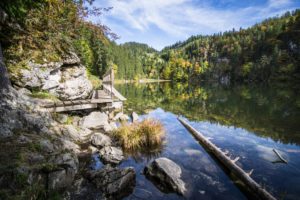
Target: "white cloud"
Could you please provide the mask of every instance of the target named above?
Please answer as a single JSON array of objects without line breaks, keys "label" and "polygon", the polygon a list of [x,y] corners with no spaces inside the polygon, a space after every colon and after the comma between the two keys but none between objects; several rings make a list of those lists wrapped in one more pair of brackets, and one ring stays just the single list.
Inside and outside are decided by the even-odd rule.
[{"label": "white cloud", "polygon": [[[269,0],[263,5],[232,9],[218,9],[208,4],[209,0],[200,2],[195,6],[195,1],[191,0],[113,0],[103,1],[98,2],[98,6],[112,6],[113,10],[108,14],[107,13],[104,21],[109,25],[118,29],[126,29],[133,33],[141,31],[140,32],[145,33],[155,26],[159,29],[172,37],[180,38],[184,39],[187,35],[196,34],[208,34],[223,31],[230,30],[233,28],[246,27],[260,21],[265,18],[281,13],[287,10],[291,9],[292,0]],[[122,37],[122,33],[119,33]]]}]

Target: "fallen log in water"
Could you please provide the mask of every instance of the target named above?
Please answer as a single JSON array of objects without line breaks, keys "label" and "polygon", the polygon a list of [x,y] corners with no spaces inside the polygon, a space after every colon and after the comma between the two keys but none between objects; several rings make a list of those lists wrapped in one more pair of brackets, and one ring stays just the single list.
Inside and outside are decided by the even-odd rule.
[{"label": "fallen log in water", "polygon": [[217,147],[207,139],[203,135],[182,119],[178,118],[178,119],[189,132],[207,149],[227,168],[238,178],[247,186],[248,186],[252,193],[257,196],[261,199],[270,200],[275,200],[276,198],[274,197],[263,188],[250,177],[250,176],[253,171],[252,169],[248,174],[235,163],[239,158],[239,157],[233,160],[226,156],[227,155],[223,152]]}]

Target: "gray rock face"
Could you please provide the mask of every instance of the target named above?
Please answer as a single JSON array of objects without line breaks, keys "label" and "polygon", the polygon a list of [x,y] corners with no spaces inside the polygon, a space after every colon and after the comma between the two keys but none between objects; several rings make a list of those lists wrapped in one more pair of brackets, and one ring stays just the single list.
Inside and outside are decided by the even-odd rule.
[{"label": "gray rock face", "polygon": [[45,78],[44,83],[42,89],[45,90],[50,90],[54,89],[58,87],[60,83],[62,74],[60,70],[55,70],[54,72],[50,72],[50,74]]},{"label": "gray rock face", "polygon": [[158,158],[156,159],[144,169],[146,176],[153,180],[159,180],[159,184],[156,184],[157,187],[162,190],[165,191],[171,190],[176,192],[179,194],[183,195],[186,191],[185,184],[180,178],[182,172],[180,167],[170,159],[162,157],[163,158]]},{"label": "gray rock face", "polygon": [[105,124],[103,128],[104,131],[106,132],[110,132],[118,128],[117,127],[117,126],[115,122],[110,122],[109,124]]},{"label": "gray rock face", "polygon": [[96,153],[100,152],[99,151],[96,147],[92,146],[89,146],[88,149],[89,152],[93,154]]},{"label": "gray rock face", "polygon": [[27,67],[23,69],[17,74],[12,74],[13,80],[16,84],[22,87],[35,88],[40,88],[46,90],[55,95],[62,100],[68,100],[83,99],[88,98],[92,90],[92,85],[87,76],[85,67],[80,64],[80,60],[75,53],[71,53],[61,62],[52,62],[44,64],[38,64],[31,62],[28,63]]},{"label": "gray rock face", "polygon": [[133,122],[138,121],[139,117],[137,113],[133,112],[132,113],[131,115],[132,119]]},{"label": "gray rock face", "polygon": [[96,186],[98,188],[108,196],[113,196],[115,200],[116,199],[123,197],[131,193],[132,193],[133,190],[135,186],[135,179],[136,175],[134,169],[135,168],[130,167],[122,169],[114,168],[113,168],[109,166],[105,166],[105,167],[99,170],[90,172],[89,177],[89,178]]},{"label": "gray rock face", "polygon": [[61,129],[62,132],[65,137],[70,140],[74,142],[81,142],[79,143],[87,142],[89,141],[92,134],[92,131],[88,129],[84,128],[79,128],[72,125],[64,125]]},{"label": "gray rock face", "polygon": [[0,91],[0,114],[1,112],[0,119],[0,138],[13,136],[14,132],[22,130],[23,132],[27,132],[39,134],[46,134],[50,132],[46,126],[49,126],[52,120],[49,113],[42,113],[38,112],[38,106],[33,104],[26,98],[22,95],[18,93],[15,89],[11,88],[10,91]]},{"label": "gray rock face", "polygon": [[82,118],[82,121],[81,119],[80,124],[82,127],[94,130],[105,128],[103,127],[108,124],[108,116],[106,114],[99,112],[92,112],[87,116]]},{"label": "gray rock face", "polygon": [[18,138],[17,142],[20,144],[25,144],[30,143],[33,141],[31,139],[23,135],[22,135]]},{"label": "gray rock face", "polygon": [[123,151],[119,148],[115,147],[107,146],[103,148],[99,151],[99,153],[100,157],[104,163],[117,164],[119,164],[124,158]]},{"label": "gray rock face", "polygon": [[73,170],[69,170],[61,169],[62,170],[52,172],[48,174],[48,189],[51,190],[58,190],[63,189],[68,187],[72,184],[73,178],[74,180],[75,175]]},{"label": "gray rock face", "polygon": [[79,145],[78,145],[73,142],[66,139],[60,138],[61,147],[60,148],[64,150],[69,150],[74,152],[75,153],[80,153],[81,150]]},{"label": "gray rock face", "polygon": [[58,165],[64,166],[68,168],[70,168],[74,170],[76,172],[78,171],[79,163],[77,156],[71,153],[66,153],[58,155],[52,159],[53,163],[54,163]]},{"label": "gray rock face", "polygon": [[22,95],[27,95],[28,96],[32,94],[30,90],[29,92],[29,90],[25,88],[22,88],[17,91]]},{"label": "gray rock face", "polygon": [[83,99],[88,98],[93,88],[91,83],[87,78],[86,70],[84,66],[80,65],[79,66],[75,66],[66,68],[62,68],[62,73],[60,83],[58,87],[54,92],[54,93],[58,95],[60,99],[65,100],[70,100]]},{"label": "gray rock face", "polygon": [[71,65],[78,64],[80,63],[80,59],[79,58],[74,52],[70,52],[69,55],[66,55],[63,60],[63,64],[67,65]]},{"label": "gray rock face", "polygon": [[91,141],[92,145],[97,146],[95,147],[101,148],[107,146],[111,146],[112,142],[110,138],[109,136],[108,138],[108,136],[101,133],[96,133],[92,136]]},{"label": "gray rock face", "polygon": [[48,174],[48,189],[51,190],[58,190],[69,187],[71,185],[78,170],[79,164],[78,160],[76,156],[70,153],[64,153],[66,154],[57,155],[59,156],[55,157],[51,160],[50,161],[58,166],[61,166],[61,169],[51,172]]},{"label": "gray rock face", "polygon": [[54,147],[52,143],[48,140],[41,140],[40,142],[40,146],[42,150],[43,151],[47,153],[52,153],[54,151]]}]

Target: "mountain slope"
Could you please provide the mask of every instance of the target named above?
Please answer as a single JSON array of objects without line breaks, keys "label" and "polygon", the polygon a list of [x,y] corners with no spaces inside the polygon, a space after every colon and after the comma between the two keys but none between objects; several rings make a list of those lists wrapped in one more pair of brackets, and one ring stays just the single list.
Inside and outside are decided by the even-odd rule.
[{"label": "mountain slope", "polygon": [[162,50],[162,55],[165,59],[167,63],[164,69],[164,78],[181,81],[185,81],[189,79],[204,80],[210,79],[226,81],[269,81],[273,80],[280,81],[299,80],[300,76],[299,57],[300,59],[300,10],[296,10],[291,13],[288,12],[282,16],[268,19],[261,23],[247,29],[234,30],[210,36],[193,36],[186,41],[177,43]]}]

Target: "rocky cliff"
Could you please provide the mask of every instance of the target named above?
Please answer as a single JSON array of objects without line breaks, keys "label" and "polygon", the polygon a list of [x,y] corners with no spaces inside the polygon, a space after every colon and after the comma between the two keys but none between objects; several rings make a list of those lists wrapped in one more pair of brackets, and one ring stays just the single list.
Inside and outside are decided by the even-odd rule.
[{"label": "rocky cliff", "polygon": [[93,88],[91,83],[88,78],[85,66],[82,65],[78,56],[74,53],[68,53],[62,60],[58,62],[46,62],[42,64],[38,64],[33,61],[29,61],[25,64],[23,68],[19,69],[10,69],[10,72],[12,83],[18,87],[24,87],[30,90],[40,90],[47,91],[62,100],[66,100],[85,99],[89,97]]}]

